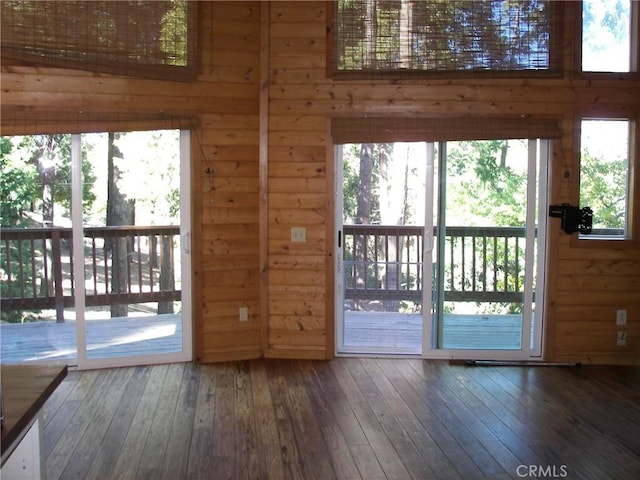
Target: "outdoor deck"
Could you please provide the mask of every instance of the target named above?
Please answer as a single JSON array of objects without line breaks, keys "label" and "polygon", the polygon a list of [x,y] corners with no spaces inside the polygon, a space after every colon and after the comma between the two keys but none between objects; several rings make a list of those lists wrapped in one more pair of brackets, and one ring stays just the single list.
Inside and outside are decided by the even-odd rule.
[{"label": "outdoor deck", "polygon": [[[412,314],[381,312],[351,312],[345,312],[345,323],[344,342],[346,347],[381,348],[395,348],[420,354],[422,338],[422,317],[418,314]],[[504,349],[512,350],[521,348],[522,325],[521,316],[517,315],[444,315],[441,339],[443,348],[452,349],[487,349],[491,350]]]},{"label": "outdoor deck", "polygon": [[[87,321],[87,341],[89,358],[104,358],[134,355],[158,354],[182,351],[182,328],[180,315],[168,314],[157,316],[93,319]],[[38,360],[56,361],[74,359],[76,349],[75,320],[68,320],[63,323],[47,321],[19,324],[1,324],[0,329],[1,346],[0,355],[1,363],[13,363]],[[379,347],[402,349],[416,354],[420,353],[422,334],[420,315],[410,314],[367,312],[347,312],[345,320],[345,345],[352,347],[361,347],[363,353]],[[517,315],[496,316],[446,315],[443,330],[444,348],[503,349],[520,349],[521,335],[520,321]]]},{"label": "outdoor deck", "polygon": [[[344,225],[343,230],[345,306],[354,309],[346,314],[343,341],[345,353],[386,353],[421,354],[422,323],[420,315],[360,311],[376,304],[388,312],[422,304],[424,286],[430,285],[433,300],[443,312],[446,304],[471,303],[524,304],[524,227],[449,227],[439,232],[439,261],[426,260],[433,267],[424,271],[424,227],[385,225]],[[105,308],[120,304],[155,305],[144,313],[150,316],[106,319],[108,312],[101,318],[88,320],[87,342],[89,359],[181,351],[182,339],[179,317],[171,315],[156,316],[181,298],[181,284],[178,280],[180,249],[179,227],[174,226],[89,227],[84,230],[84,252],[85,302],[88,308]],[[2,308],[9,312],[55,309],[55,317],[60,321],[2,325],[1,360],[6,363],[30,360],[62,360],[76,356],[76,339],[73,307],[75,280],[70,229],[69,228],[2,229],[1,264],[4,269]],[[521,348],[521,319],[513,315],[445,315],[438,342],[443,349],[516,350]]]},{"label": "outdoor deck", "polygon": [[[181,316],[177,314],[167,314],[141,317],[136,316],[104,319],[87,320],[87,353],[89,358],[108,358],[121,356],[158,354],[182,351],[182,327]],[[63,323],[57,323],[53,320],[18,324],[3,323],[0,327],[1,346],[0,359],[2,363],[14,363],[26,361],[45,360],[49,361],[68,360],[76,357],[76,320],[67,320]]]}]

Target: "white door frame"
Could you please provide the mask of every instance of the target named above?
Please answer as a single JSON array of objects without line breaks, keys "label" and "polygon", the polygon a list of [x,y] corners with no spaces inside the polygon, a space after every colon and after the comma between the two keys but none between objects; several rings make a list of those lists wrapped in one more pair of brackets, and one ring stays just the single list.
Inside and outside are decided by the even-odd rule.
[{"label": "white door frame", "polygon": [[[431,319],[425,317],[432,314],[424,309],[425,321],[423,331],[423,351],[422,358],[439,359],[506,360],[540,360],[543,354],[544,322],[544,306],[546,302],[545,285],[547,233],[548,185],[549,161],[551,144],[550,140],[528,140],[527,197],[527,220],[525,278],[530,278],[533,273],[533,256],[536,249],[536,306],[534,312],[532,308],[534,295],[532,282],[527,281],[525,285],[522,329],[523,331],[522,346],[520,350],[492,350],[431,348],[431,344],[438,345],[432,337],[437,329],[433,327]],[[425,281],[431,269],[430,262],[423,261],[423,274]],[[536,240],[536,209],[529,206],[537,204],[537,243]],[[531,336],[532,322],[534,322],[533,336]]]},{"label": "white door frame", "polygon": [[343,247],[344,238],[343,229],[343,168],[342,163],[343,145],[334,145],[334,165],[336,165],[334,177],[334,197],[335,201],[334,206],[335,230],[337,237],[333,243],[334,247],[335,268],[334,281],[334,320],[335,326],[334,355],[342,355],[344,348],[344,270]]},{"label": "white door frame", "polygon": [[[336,356],[386,356],[419,357],[419,353],[412,349],[404,351],[400,348],[383,346],[370,347],[368,352],[365,347],[352,347],[344,345],[344,270],[343,247],[344,238],[343,229],[343,165],[342,157],[343,151],[343,145],[334,145],[334,161],[336,165],[334,179],[334,187],[335,209],[334,214],[337,237],[334,243],[335,272],[334,279],[334,306],[335,338],[334,352]],[[428,200],[430,194],[433,199],[433,157],[434,143],[421,142],[427,144],[427,157],[425,203],[425,210],[432,207],[433,200]],[[425,222],[423,234],[423,259],[428,252],[429,256],[433,247],[433,215],[425,214]],[[428,303],[423,303],[423,308],[431,309],[431,274],[423,278],[423,292],[429,291],[428,298]],[[423,333],[426,327],[424,314],[423,316]],[[425,299],[427,294],[423,293]]]},{"label": "white door frame", "polygon": [[[427,165],[425,201],[425,222],[423,249],[423,327],[422,354],[413,356],[436,359],[515,360],[540,360],[543,354],[544,322],[544,308],[546,301],[546,290],[545,286],[548,209],[548,179],[551,142],[547,140],[529,140],[528,149],[527,204],[537,204],[537,238],[535,234],[535,208],[527,208],[526,265],[525,275],[529,278],[533,275],[533,254],[537,250],[536,267],[536,294],[535,310],[532,310],[533,300],[533,282],[527,282],[525,286],[524,300],[522,348],[518,350],[484,350],[431,348],[432,344],[437,346],[437,331],[432,320],[432,262],[426,260],[431,258],[434,245],[433,231],[434,223],[433,215],[435,156],[433,143],[427,143]],[[335,354],[343,356],[353,354],[344,348],[344,268],[342,246],[344,240],[342,220],[343,216],[343,198],[342,145],[334,145],[334,160],[336,164],[334,182],[335,209],[334,216],[337,237],[334,242],[335,272],[334,278],[335,342]],[[373,355],[408,356],[400,352],[375,351],[376,353],[358,353],[359,356]],[[532,321],[535,325],[532,337]]]},{"label": "white door frame", "polygon": [[[191,170],[190,130],[181,130],[179,143],[180,149],[180,223],[181,245],[181,292],[182,314],[182,351],[169,353],[121,357],[87,358],[85,306],[85,286],[84,269],[75,270],[74,296],[76,316],[77,367],[81,369],[129,366],[192,361],[192,333],[191,260],[191,190],[190,186]],[[82,200],[82,171],[81,134],[73,134],[72,139],[72,202],[73,260],[75,265],[84,265],[84,246]]]}]

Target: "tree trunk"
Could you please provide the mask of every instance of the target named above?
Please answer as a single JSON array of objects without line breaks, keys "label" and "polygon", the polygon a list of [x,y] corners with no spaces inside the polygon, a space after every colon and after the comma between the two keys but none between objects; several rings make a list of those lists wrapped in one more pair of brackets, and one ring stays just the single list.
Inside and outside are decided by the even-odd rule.
[{"label": "tree trunk", "polygon": [[[394,144],[385,144],[381,146],[379,158],[379,185],[380,221],[381,225],[397,225],[401,223],[397,210],[397,193],[394,178],[397,174],[396,169],[400,166],[393,164],[392,159],[394,156]],[[398,277],[398,238],[390,235],[386,240],[385,244],[384,259],[385,264],[384,283],[384,288],[390,290],[397,290]],[[399,302],[395,300],[386,300],[383,302],[385,311],[398,311]]]},{"label": "tree trunk", "polygon": [[357,195],[357,201],[356,224],[369,224],[371,215],[372,191],[373,152],[373,144],[363,144],[361,148],[359,171],[359,179]]},{"label": "tree trunk", "polygon": [[[372,191],[373,149],[373,144],[363,144],[361,148],[359,171],[359,178],[357,196],[357,201],[356,224],[369,224],[371,215]],[[367,243],[364,236],[357,236],[354,240],[354,274],[355,288],[359,288],[364,289],[366,285],[367,274],[366,257]],[[354,309],[358,310],[362,309],[362,302],[358,301],[354,303]]]},{"label": "tree trunk", "polygon": [[377,37],[377,2],[375,1],[368,1],[366,4],[366,18],[371,19],[371,22],[365,22],[365,37],[364,44],[365,48],[364,57],[364,63],[366,67],[375,68],[377,63],[377,51],[376,47]]},{"label": "tree trunk", "polygon": [[[49,228],[53,226],[54,212],[53,206],[54,204],[52,179],[53,175],[47,172],[41,173],[42,187],[42,227]],[[53,277],[52,249],[51,240],[47,238],[44,242],[43,246],[45,250],[44,260],[47,266],[43,265],[42,281],[40,288],[42,296],[48,296],[52,294],[54,290]],[[49,273],[49,279],[44,274],[44,269]]]},{"label": "tree trunk", "polygon": [[[120,189],[121,173],[117,163],[122,160],[122,155],[116,144],[120,134],[116,133],[109,133],[108,142],[108,173],[107,226],[119,226],[132,224],[134,212],[134,202],[127,199]],[[130,243],[128,238],[123,237],[112,240],[106,247],[111,253],[112,264],[111,269],[111,294],[121,293],[126,294],[129,289],[129,257]],[[112,299],[110,307],[112,317],[123,317],[128,316],[128,303],[116,303],[117,299]]]},{"label": "tree trunk", "polygon": [[503,170],[506,168],[506,162],[508,151],[508,149],[509,145],[507,141],[503,141],[500,147],[501,152],[500,155],[500,169]]},{"label": "tree trunk", "polygon": [[[54,158],[54,136],[47,136],[45,142],[36,154],[38,159],[37,164],[37,168],[42,187],[41,193],[42,207],[42,226],[46,228],[54,227],[54,184],[56,171]],[[54,277],[52,240],[48,239],[43,242],[44,254],[44,261],[46,265],[43,264],[42,281],[40,288],[40,292],[41,296],[50,296],[55,292]],[[57,312],[56,319],[56,323],[64,323],[64,316]],[[48,272],[48,278],[45,274],[44,271]]]},{"label": "tree trunk", "polygon": [[399,46],[400,50],[399,55],[399,67],[403,69],[409,69],[413,66],[411,64],[412,50],[412,43],[411,32],[413,11],[412,10],[412,4],[409,2],[401,2],[400,11]]}]

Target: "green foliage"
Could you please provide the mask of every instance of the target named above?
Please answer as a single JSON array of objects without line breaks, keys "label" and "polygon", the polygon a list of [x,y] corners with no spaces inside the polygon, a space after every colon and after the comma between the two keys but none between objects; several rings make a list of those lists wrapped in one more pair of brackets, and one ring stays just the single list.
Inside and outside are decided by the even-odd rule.
[{"label": "green foliage", "polygon": [[27,214],[38,195],[38,174],[34,165],[25,163],[11,155],[13,146],[9,138],[0,136],[0,227],[14,227],[21,226],[27,222]]},{"label": "green foliage", "polygon": [[[348,144],[343,147],[343,220],[344,224],[353,224],[357,223],[357,204],[358,192],[360,185],[359,167],[360,163],[361,145],[357,144]],[[375,218],[380,218],[375,213],[378,209],[375,207],[378,205],[377,196],[374,194],[371,200],[373,206],[372,210],[374,219],[370,219],[370,223],[376,223]],[[377,192],[378,179],[378,175],[374,173],[371,179],[371,193]],[[379,163],[377,160],[378,156],[375,152],[376,149],[374,145],[373,164],[373,172],[377,172]]]},{"label": "green foliage", "polygon": [[[587,31],[591,32],[594,27],[600,27],[601,31],[605,32],[617,41],[625,39],[628,35],[628,30],[625,26],[629,18],[629,1],[617,0],[605,0],[606,3],[587,1],[583,3],[583,24],[588,26]],[[585,41],[592,41],[587,32],[585,37]],[[595,46],[590,44],[590,48]]]},{"label": "green foliage", "polygon": [[592,155],[588,150],[583,149],[580,167],[580,206],[590,206],[594,213],[593,224],[594,228],[621,229],[625,227],[627,197],[627,158],[618,158],[613,160],[605,161]]},{"label": "green foliage", "polygon": [[[447,225],[454,225],[512,227],[524,227],[526,222],[527,154],[522,141],[514,140],[448,142],[447,155]],[[516,281],[521,289],[524,282],[524,242],[507,247],[500,241],[488,248],[484,258],[466,258],[465,272],[474,272],[476,285],[487,285],[487,290],[506,291],[517,291]],[[476,305],[476,311],[485,314],[521,313],[523,304],[486,302]],[[450,278],[449,265],[461,265],[462,257],[452,262],[448,257],[445,261],[445,278]],[[488,264],[492,270],[485,279],[481,269],[473,267],[477,265]],[[467,278],[455,280],[464,283],[465,289],[471,290],[472,280],[467,274]],[[483,252],[483,245],[476,245],[475,252]],[[499,273],[493,278],[493,264]]]},{"label": "green foliage", "polygon": [[[448,142],[447,146],[446,199],[446,224],[450,226],[473,226],[524,227],[526,218],[527,154],[526,144],[521,141],[494,140],[482,141]],[[507,246],[501,241],[494,247],[488,248],[483,258],[481,245],[474,250],[478,256],[474,259],[467,253],[466,258],[444,259],[446,280],[455,277],[456,286],[450,285],[446,289],[460,290],[463,282],[465,290],[472,290],[472,279],[468,274],[474,271],[476,285],[488,285],[487,290],[504,291],[520,291],[524,281],[524,242]],[[359,186],[360,145],[344,145],[343,150],[343,166],[344,224],[355,224]],[[368,223],[380,223],[380,209],[382,189],[389,188],[389,172],[385,173],[385,168],[398,170],[399,165],[385,165],[383,159],[393,157],[394,144],[377,144],[372,147],[373,169],[370,181],[372,195],[371,204],[376,206]],[[347,283],[364,282],[373,287],[389,274],[383,261],[375,265],[355,267],[346,279]],[[421,224],[422,219],[417,217],[415,201],[410,201],[406,193],[420,187],[424,172],[420,173],[408,164],[408,173],[412,183],[405,191],[403,215],[406,224]],[[478,311],[487,313],[491,311],[516,313],[521,311],[522,304],[485,303],[477,306]],[[384,243],[366,245],[368,259],[384,258]],[[494,263],[499,275],[494,279],[482,278],[482,270],[474,267],[486,261],[492,271]],[[417,281],[416,275],[405,270],[396,272],[402,285],[411,285]],[[353,260],[354,245],[345,245],[345,260],[348,264]],[[416,308],[411,302],[401,302],[400,307],[411,310]],[[466,278],[461,278],[462,269],[458,269],[464,262]],[[456,272],[448,271],[451,265],[456,265]],[[401,192],[397,191],[390,196],[399,196]],[[451,251],[447,247],[445,255],[449,256]]]},{"label": "green foliage", "polygon": [[160,41],[162,50],[165,54],[167,59],[166,63],[178,66],[186,66],[188,62],[188,53],[187,49],[188,43],[187,0],[172,0],[170,9],[162,16],[162,21]]},{"label": "green foliage", "polygon": [[[64,209],[66,217],[70,215],[71,203],[71,135],[32,135],[22,137],[2,138],[2,149],[2,226],[15,226],[32,223],[31,214],[38,212],[38,207],[42,203],[43,185],[47,183],[53,186],[53,202]],[[92,165],[86,161],[86,152],[83,152],[83,162],[82,166],[84,178],[83,193],[83,207],[86,212],[90,209],[96,198],[90,186],[95,182]]]},{"label": "green foliage", "polygon": [[[478,141],[450,142],[447,157],[448,168],[447,177],[447,214],[451,213],[454,218],[465,218],[465,225],[523,226],[526,215],[526,170],[520,165],[518,170],[509,164],[510,160],[509,151],[512,147],[510,141],[500,140]],[[521,162],[526,166],[526,158],[515,158],[512,162]],[[465,214],[460,215],[461,210]]]},{"label": "green foliage", "polygon": [[[21,137],[0,137],[0,215],[1,227],[32,227],[42,225],[45,185],[49,185],[48,194],[52,191],[56,225],[63,225],[70,220],[71,200],[71,135],[34,135]],[[120,158],[127,177],[126,184],[127,192],[136,202],[138,225],[155,225],[175,224],[180,215],[180,190],[179,131],[126,132],[121,135],[124,158]],[[3,298],[40,295],[44,247],[43,242],[21,242],[12,240],[0,242],[0,291]],[[83,213],[86,224],[105,224],[107,162],[106,135],[86,134],[82,139]],[[2,310],[2,321],[21,322],[34,319],[40,312],[10,311]],[[34,284],[39,289],[34,293]],[[94,213],[94,203],[98,207]]]},{"label": "green foliage", "polygon": [[630,6],[632,2],[628,0],[584,0],[582,4],[583,13],[582,20],[582,67],[584,71],[594,71],[625,72],[630,70],[630,58],[629,49],[631,42],[630,35],[631,13]]},{"label": "green foliage", "polygon": [[119,187],[125,195],[127,199],[135,201],[136,209],[136,222],[140,224],[156,225],[161,224],[174,224],[179,222],[180,202],[180,166],[179,131],[175,130],[168,131],[121,132],[116,143],[123,156],[118,167],[122,175]]}]

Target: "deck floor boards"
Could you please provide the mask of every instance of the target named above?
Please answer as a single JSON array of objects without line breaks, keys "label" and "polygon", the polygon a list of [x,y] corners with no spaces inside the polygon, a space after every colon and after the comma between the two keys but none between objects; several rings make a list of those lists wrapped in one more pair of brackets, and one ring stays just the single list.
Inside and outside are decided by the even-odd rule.
[{"label": "deck floor boards", "polygon": [[[180,352],[182,348],[182,325],[180,315],[176,314],[157,315],[87,320],[87,353],[89,358],[107,358],[123,356]],[[379,348],[400,350],[404,353],[420,354],[422,338],[422,317],[415,314],[368,312],[345,312],[344,343],[350,350],[361,350],[357,353],[368,353]],[[15,363],[32,360],[56,361],[61,360],[72,360],[76,354],[76,320],[66,320],[63,324],[50,321],[0,325],[0,356],[2,363]],[[516,315],[445,315],[442,331],[442,345],[447,348],[486,349],[519,349],[521,344],[521,318]]]},{"label": "deck floor boards", "polygon": [[[344,322],[344,345],[349,348],[374,349],[378,348],[393,349],[402,349],[404,353],[420,354],[422,342],[422,316],[418,314],[360,311],[346,311]],[[522,338],[522,319],[520,315],[478,315],[444,314],[440,341],[443,348],[456,349],[506,349],[517,350],[521,348]]]},{"label": "deck floor boards", "polygon": [[[86,320],[87,358],[108,358],[121,356],[172,353],[182,351],[182,325],[181,316],[177,314],[123,317]],[[32,360],[48,361],[71,360],[76,357],[76,320],[67,320],[63,323],[57,323],[53,320],[19,324],[15,323],[3,323],[0,327],[0,357],[3,363],[15,363]]]},{"label": "deck floor boards", "polygon": [[69,478],[126,479],[298,478],[323,479],[518,479],[531,468],[555,473],[555,478],[629,480],[640,472],[640,368],[591,366],[569,367],[468,366],[419,359],[337,358],[331,361],[271,360],[266,359],[206,365],[187,363],[71,372],[44,406],[46,471],[48,480]]}]

